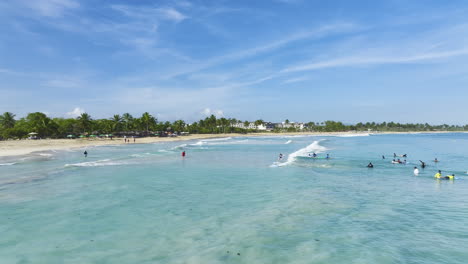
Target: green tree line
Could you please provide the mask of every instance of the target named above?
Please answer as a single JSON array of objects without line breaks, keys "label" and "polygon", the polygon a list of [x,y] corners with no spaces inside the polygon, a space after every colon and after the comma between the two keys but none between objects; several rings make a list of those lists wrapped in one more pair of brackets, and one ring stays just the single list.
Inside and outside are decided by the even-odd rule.
[{"label": "green tree line", "polygon": [[[239,133],[258,132],[254,129],[245,129],[232,126],[242,122],[246,128],[251,122],[238,120],[234,118],[218,118],[213,115],[194,123],[189,124],[182,120],[159,122],[156,117],[146,112],[139,117],[133,117],[130,113],[118,114],[106,119],[94,119],[87,113],[83,113],[76,118],[52,118],[41,112],[30,113],[25,117],[17,119],[14,113],[6,112],[0,115],[0,139],[19,139],[28,137],[33,132],[38,138],[65,138],[69,135],[112,134],[138,133],[142,135],[154,135],[165,132],[187,132],[195,134]],[[468,125],[462,126],[451,125],[407,124],[391,122],[375,123],[376,122],[359,123],[352,125],[346,125],[341,122],[333,121],[309,122],[304,124],[304,128],[300,130],[293,126],[286,128],[274,128],[272,132],[294,132],[298,131],[323,132],[356,131],[398,131],[402,132],[411,131],[468,131]],[[260,119],[253,122],[256,126],[266,124]],[[290,124],[289,120],[285,120],[285,124]]]}]

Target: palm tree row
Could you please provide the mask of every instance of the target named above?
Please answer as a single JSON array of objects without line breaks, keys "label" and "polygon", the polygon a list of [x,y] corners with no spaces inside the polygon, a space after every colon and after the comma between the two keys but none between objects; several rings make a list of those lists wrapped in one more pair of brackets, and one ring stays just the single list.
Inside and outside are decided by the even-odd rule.
[{"label": "palm tree row", "polygon": [[[51,118],[43,113],[37,112],[28,114],[25,118],[16,119],[14,114],[10,112],[6,112],[0,116],[0,139],[19,138],[25,138],[32,132],[39,137],[62,138],[72,135],[107,134],[123,135],[130,133],[140,133],[140,135],[154,135],[163,132],[185,132],[206,134],[207,133],[237,133],[256,132],[256,130],[251,130],[243,128],[239,128],[237,124],[242,123],[246,128],[252,123],[248,121],[241,121],[234,118],[217,118],[213,115],[188,125],[184,120],[177,120],[173,122],[158,122],[157,118],[146,112],[139,117],[134,117],[128,113],[121,115],[117,114],[107,119],[94,119],[87,113],[83,113],[76,118]],[[442,124],[444,125],[414,124],[403,124],[391,122],[375,123],[376,122],[359,123],[352,125],[346,125],[341,122],[333,121],[327,121],[323,122],[310,122],[305,124],[303,131],[332,132],[337,131],[347,131],[351,130],[360,131],[440,131],[463,131],[468,130],[468,125],[462,126]],[[273,132],[293,132],[298,130],[296,127],[292,126],[274,128]],[[253,122],[256,127],[265,123],[262,119]],[[290,124],[289,120],[285,120],[284,124]]]}]

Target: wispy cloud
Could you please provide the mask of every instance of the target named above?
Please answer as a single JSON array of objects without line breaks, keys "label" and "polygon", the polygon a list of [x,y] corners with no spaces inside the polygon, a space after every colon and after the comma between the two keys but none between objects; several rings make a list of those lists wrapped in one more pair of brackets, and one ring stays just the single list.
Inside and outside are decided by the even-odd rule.
[{"label": "wispy cloud", "polygon": [[309,80],[309,78],[305,77],[296,77],[298,78],[294,78],[288,79],[284,81],[283,80],[283,84],[288,84],[292,83],[303,82]]},{"label": "wispy cloud", "polygon": [[443,59],[458,56],[468,55],[468,49],[463,49],[459,50],[438,52],[432,52],[408,56],[386,57],[387,56],[379,57],[365,57],[347,57],[328,60],[299,65],[286,68],[281,71],[281,73],[286,73],[306,71],[316,70],[328,68],[342,67],[353,66],[376,65],[385,64],[404,64],[417,63],[427,61]]},{"label": "wispy cloud", "polygon": [[37,12],[41,15],[47,17],[61,17],[69,10],[79,8],[80,4],[76,1],[72,0],[32,0],[34,1],[28,0],[21,0],[20,2],[28,8],[32,9]]},{"label": "wispy cloud", "polygon": [[178,22],[182,21],[188,18],[187,16],[183,14],[179,11],[172,7],[149,7],[147,6],[143,7],[139,7],[124,5],[112,5],[111,8],[122,13],[123,14],[134,19],[142,19],[148,21],[157,21],[163,19],[171,21]]}]

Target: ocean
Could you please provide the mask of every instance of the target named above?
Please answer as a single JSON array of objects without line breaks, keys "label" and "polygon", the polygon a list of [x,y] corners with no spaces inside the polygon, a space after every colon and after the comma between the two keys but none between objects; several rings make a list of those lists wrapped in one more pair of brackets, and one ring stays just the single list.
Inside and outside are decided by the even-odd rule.
[{"label": "ocean", "polygon": [[[289,136],[235,137],[165,143],[116,145],[87,148],[88,158],[83,157],[83,149],[43,152],[19,157],[0,158],[0,264],[19,263],[204,263],[323,263],[346,264],[385,263],[464,264],[468,262],[468,134],[448,133],[444,134],[397,134],[375,135],[363,134],[336,136]],[[393,154],[407,154],[407,164],[392,164]],[[433,175],[440,169],[443,175],[455,174],[456,180],[436,180]],[[307,154],[314,152],[322,158],[329,153],[330,159],[310,159]],[[419,177],[412,174],[415,166],[419,166]],[[425,161],[428,167],[421,169],[419,160]],[[181,151],[186,151],[187,157],[181,158]],[[375,168],[365,167],[371,161]]]}]

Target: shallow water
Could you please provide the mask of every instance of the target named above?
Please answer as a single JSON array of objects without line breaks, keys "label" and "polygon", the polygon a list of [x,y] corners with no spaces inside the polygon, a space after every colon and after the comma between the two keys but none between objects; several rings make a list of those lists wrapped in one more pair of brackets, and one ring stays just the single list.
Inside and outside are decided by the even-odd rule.
[{"label": "shallow water", "polygon": [[[3,158],[0,163],[0,263],[361,263],[465,263],[468,258],[468,198],[466,194],[468,187],[468,134],[416,134],[412,135],[377,135],[354,137],[243,137],[171,143],[106,146],[87,149],[89,156],[84,158],[81,150],[39,153],[25,157]],[[408,165],[390,164],[394,152],[398,154],[408,154]],[[436,180],[432,177],[439,168],[444,174],[455,173],[456,181]],[[314,150],[322,156],[330,152],[331,160],[313,160],[301,157]],[[419,159],[429,164],[417,177],[413,175],[413,167],[419,165]],[[187,152],[187,158],[179,157],[182,150]],[[376,168],[365,168],[370,160]],[[278,162],[278,153],[284,153],[284,158]],[[429,161],[436,157],[441,161],[437,164]]]}]

